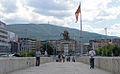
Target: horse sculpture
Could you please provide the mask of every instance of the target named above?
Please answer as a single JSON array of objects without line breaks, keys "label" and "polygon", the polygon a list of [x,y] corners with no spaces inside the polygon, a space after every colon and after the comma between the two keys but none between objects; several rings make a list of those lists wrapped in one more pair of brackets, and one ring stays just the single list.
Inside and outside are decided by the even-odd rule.
[{"label": "horse sculpture", "polygon": [[62,32],[60,35],[64,35],[63,36],[65,40],[69,40],[69,36],[68,33],[69,35],[68,31],[65,30],[63,34]]}]

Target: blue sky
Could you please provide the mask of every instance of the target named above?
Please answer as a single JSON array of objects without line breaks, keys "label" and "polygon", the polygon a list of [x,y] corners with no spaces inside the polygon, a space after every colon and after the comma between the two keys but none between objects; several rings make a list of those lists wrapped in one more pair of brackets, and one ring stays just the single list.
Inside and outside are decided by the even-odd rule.
[{"label": "blue sky", "polygon": [[67,27],[79,29],[79,20],[78,23],[75,23],[76,19],[75,18],[75,12],[78,7],[78,6],[81,1],[81,6],[83,25],[83,30],[86,31],[93,32],[101,34],[105,34],[105,32],[104,28],[107,27],[108,33],[108,35],[115,36],[119,36],[120,38],[120,0],[0,0],[0,20],[1,20],[8,24],[23,23],[48,23],[48,20],[50,24],[54,24],[54,25]]}]

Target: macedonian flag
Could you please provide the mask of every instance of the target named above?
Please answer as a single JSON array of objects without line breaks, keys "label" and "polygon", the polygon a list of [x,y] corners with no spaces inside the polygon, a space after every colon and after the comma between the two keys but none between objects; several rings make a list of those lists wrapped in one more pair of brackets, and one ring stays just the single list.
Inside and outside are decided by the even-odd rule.
[{"label": "macedonian flag", "polygon": [[76,20],[77,23],[78,19],[79,13],[81,13],[81,9],[80,11],[81,8],[80,7],[81,3],[78,7],[77,11],[75,12]]}]

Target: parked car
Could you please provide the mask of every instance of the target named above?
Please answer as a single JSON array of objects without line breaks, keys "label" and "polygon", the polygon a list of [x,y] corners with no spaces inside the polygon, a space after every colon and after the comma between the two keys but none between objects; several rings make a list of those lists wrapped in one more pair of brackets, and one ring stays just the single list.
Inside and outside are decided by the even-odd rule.
[{"label": "parked car", "polygon": [[10,54],[2,53],[1,55],[0,53],[0,57],[4,57],[2,58],[9,57],[14,57],[14,54]]}]

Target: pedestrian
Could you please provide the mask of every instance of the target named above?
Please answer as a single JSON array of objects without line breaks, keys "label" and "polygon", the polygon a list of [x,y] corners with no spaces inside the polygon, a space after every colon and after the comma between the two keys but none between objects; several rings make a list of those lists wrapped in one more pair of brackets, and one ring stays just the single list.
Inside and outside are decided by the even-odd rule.
[{"label": "pedestrian", "polygon": [[62,56],[63,64],[65,61],[65,56],[63,52]]},{"label": "pedestrian", "polygon": [[72,62],[75,62],[75,59],[73,55],[72,60]]},{"label": "pedestrian", "polygon": [[39,66],[40,64],[40,57],[41,53],[40,50],[37,50],[36,53],[36,66]]},{"label": "pedestrian", "polygon": [[68,63],[68,56],[66,56],[66,60]]},{"label": "pedestrian", "polygon": [[68,60],[70,63],[71,58],[70,60],[70,56],[68,56]]},{"label": "pedestrian", "polygon": [[61,62],[61,56],[59,52],[58,55],[58,62]]},{"label": "pedestrian", "polygon": [[89,52],[89,57],[90,65],[90,69],[94,69],[94,60],[95,52],[92,47],[91,50]]},{"label": "pedestrian", "polygon": [[44,55],[47,56],[48,54],[46,50],[45,51]]}]

